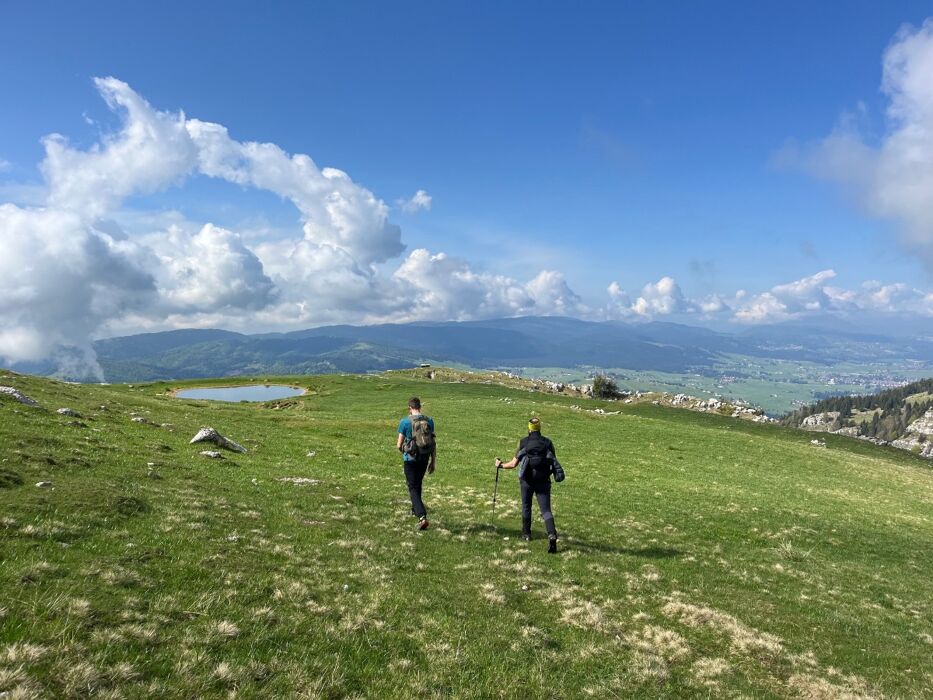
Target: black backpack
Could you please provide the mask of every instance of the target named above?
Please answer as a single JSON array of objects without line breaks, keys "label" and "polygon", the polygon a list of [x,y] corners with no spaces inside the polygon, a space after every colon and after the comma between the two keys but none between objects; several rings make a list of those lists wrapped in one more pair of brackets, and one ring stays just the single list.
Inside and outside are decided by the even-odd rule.
[{"label": "black backpack", "polygon": [[530,436],[524,449],[527,460],[523,476],[525,480],[539,482],[549,480],[552,468],[552,456],[549,441],[539,436],[535,437]]}]

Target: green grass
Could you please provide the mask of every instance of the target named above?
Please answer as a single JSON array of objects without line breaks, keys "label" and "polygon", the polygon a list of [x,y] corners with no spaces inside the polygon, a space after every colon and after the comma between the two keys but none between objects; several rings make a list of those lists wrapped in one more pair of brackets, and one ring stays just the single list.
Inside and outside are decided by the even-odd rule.
[{"label": "green grass", "polygon": [[[910,454],[826,434],[826,448],[810,446],[811,434],[648,404],[624,406],[622,415],[600,416],[582,409],[605,405],[475,382],[447,383],[395,374],[286,378],[311,390],[308,396],[260,405],[228,405],[166,397],[170,385],[81,386],[28,377],[0,377],[49,408],[37,411],[0,396],[0,688],[14,697],[207,697],[236,693],[245,697],[887,697],[913,698],[933,695],[933,469]],[[541,416],[569,477],[554,489],[554,513],[562,536],[560,554],[548,556],[539,519],[531,544],[520,542],[516,477],[503,474],[496,515],[491,512],[494,456],[510,455],[532,411]],[[395,446],[395,427],[413,393],[436,419],[440,449],[437,473],[424,486],[433,527],[416,534]],[[206,424],[250,448],[223,461],[204,459],[188,440]],[[276,479],[307,476],[321,482],[304,486]],[[80,420],[55,414],[64,405],[81,412]],[[131,422],[137,412],[151,423]]]},{"label": "green grass", "polygon": [[879,408],[877,409],[861,411],[854,409],[849,417],[857,426],[864,423],[870,423],[876,414],[881,414],[883,410]]},{"label": "green grass", "polygon": [[929,392],[921,392],[916,394],[909,396],[905,399],[906,403],[915,405],[928,402],[933,400],[933,393]]}]

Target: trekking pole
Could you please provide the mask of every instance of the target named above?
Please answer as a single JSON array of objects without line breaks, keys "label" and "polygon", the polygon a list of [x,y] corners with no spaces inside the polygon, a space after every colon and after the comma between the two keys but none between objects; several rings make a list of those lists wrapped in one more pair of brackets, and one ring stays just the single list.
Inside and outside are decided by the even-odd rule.
[{"label": "trekking pole", "polygon": [[497,466],[496,469],[495,484],[493,502],[492,504],[493,508],[493,514],[495,513],[495,509],[497,497],[497,493],[499,478],[499,473],[502,468],[501,466]]}]

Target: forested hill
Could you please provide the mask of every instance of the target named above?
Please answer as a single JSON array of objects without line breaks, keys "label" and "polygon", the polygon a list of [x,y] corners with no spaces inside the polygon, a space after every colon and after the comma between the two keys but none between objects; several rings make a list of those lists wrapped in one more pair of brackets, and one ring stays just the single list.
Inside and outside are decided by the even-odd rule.
[{"label": "forested hill", "polygon": [[826,417],[828,430],[833,431],[845,428],[857,428],[857,434],[889,441],[899,438],[913,422],[923,416],[927,410],[933,408],[933,378],[910,383],[898,388],[886,390],[876,394],[859,396],[842,396],[827,398],[788,414],[782,420],[782,424],[796,427],[804,425],[805,420],[813,416],[821,415]]}]

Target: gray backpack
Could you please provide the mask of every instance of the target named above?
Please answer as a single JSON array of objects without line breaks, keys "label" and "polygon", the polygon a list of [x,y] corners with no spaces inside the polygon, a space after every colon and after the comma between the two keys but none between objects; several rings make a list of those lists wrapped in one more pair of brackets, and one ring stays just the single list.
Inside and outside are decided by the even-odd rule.
[{"label": "gray backpack", "polygon": [[424,456],[432,454],[436,448],[436,444],[435,435],[426,416],[420,415],[416,415],[411,417],[412,429],[412,438],[409,442],[407,452],[413,456]]}]

